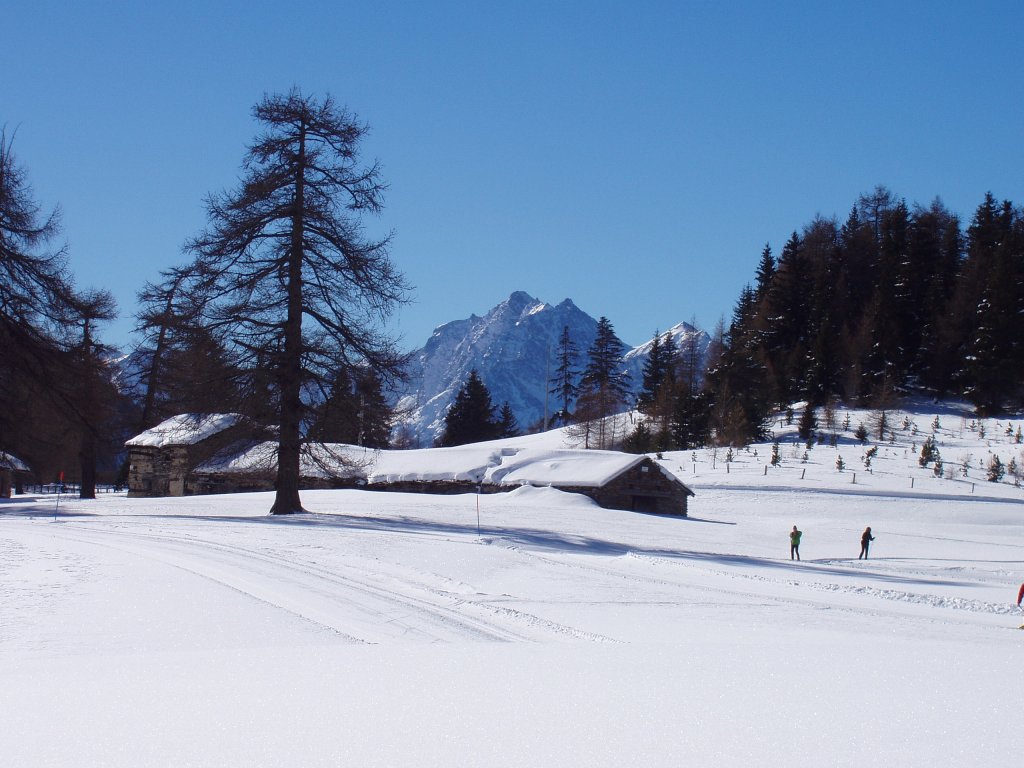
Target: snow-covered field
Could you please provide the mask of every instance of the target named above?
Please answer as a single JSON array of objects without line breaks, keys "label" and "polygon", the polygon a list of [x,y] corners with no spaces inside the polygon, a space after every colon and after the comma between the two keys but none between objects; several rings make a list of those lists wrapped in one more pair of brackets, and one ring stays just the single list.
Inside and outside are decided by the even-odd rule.
[{"label": "snow-covered field", "polygon": [[[587,499],[544,488],[523,488],[508,494],[436,496],[353,491],[303,492],[309,514],[271,519],[268,493],[155,500],[106,495],[95,501],[20,496],[0,504],[0,764],[14,766],[759,766],[963,766],[1007,764],[1024,753],[1019,716],[1024,663],[1024,619],[1013,602],[1024,575],[1024,493],[1009,480],[989,484],[980,465],[995,451],[1007,462],[1021,449],[1003,423],[976,424],[945,410],[937,436],[949,479],[918,466],[917,455],[934,415],[889,415],[893,434],[881,442],[868,473],[861,445],[844,432],[837,447],[796,445],[782,427],[781,466],[765,468],[772,446],[737,452],[727,465],[724,450],[668,454],[664,458],[696,492],[687,520],[600,509]],[[789,560],[788,532],[795,523],[804,532],[801,563]],[[876,536],[870,560],[857,560],[860,533],[869,524]]]}]

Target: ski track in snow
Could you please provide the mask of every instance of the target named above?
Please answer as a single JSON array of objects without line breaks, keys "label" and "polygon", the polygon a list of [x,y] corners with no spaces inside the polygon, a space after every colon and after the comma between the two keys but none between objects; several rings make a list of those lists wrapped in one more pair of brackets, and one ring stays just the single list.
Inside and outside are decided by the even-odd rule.
[{"label": "ski track in snow", "polygon": [[[133,555],[153,559],[214,582],[327,629],[351,643],[376,643],[409,636],[429,642],[463,641],[530,642],[552,637],[595,642],[615,642],[609,638],[570,627],[518,610],[476,602],[444,590],[403,581],[396,585],[402,593],[307,562],[300,562],[286,556],[186,535],[176,536],[118,529],[102,529],[66,522],[56,532],[48,529],[47,533],[77,542],[116,549]],[[355,620],[352,612],[359,612],[363,618]]]},{"label": "ski track in snow", "polygon": [[[1017,615],[1020,609],[1009,604],[916,593],[903,590],[828,582],[804,581],[793,579],[775,579],[759,574],[751,574],[723,567],[717,568],[635,552],[629,552],[621,557],[638,562],[675,569],[684,569],[691,574],[696,571],[716,577],[725,577],[729,579],[831,594],[842,594],[937,608],[995,615]],[[679,589],[687,589],[767,600],[775,604],[800,604],[812,607],[846,610],[846,607],[829,602],[798,597],[778,591],[758,592],[740,588],[732,589],[689,580],[658,578],[654,576],[623,572],[613,566],[614,560],[609,560],[603,565],[558,560],[525,549],[504,540],[498,545],[522,555],[555,567],[598,573],[606,577],[610,576],[633,582]],[[904,616],[895,612],[880,610],[876,607],[874,613]],[[828,575],[828,569],[822,569],[814,575]],[[936,617],[942,621],[951,620],[949,616]]]},{"label": "ski track in snow", "polygon": [[[768,584],[781,584],[791,587],[831,593],[842,593],[934,607],[1000,615],[1015,614],[1019,613],[1019,609],[1003,602],[999,604],[983,601],[917,593],[894,589],[882,589],[875,587],[856,585],[846,585],[833,582],[802,581],[793,579],[771,579],[760,574],[740,573],[728,571],[715,571],[733,578],[750,580]],[[669,559],[631,552],[628,557],[669,566],[694,568],[691,564],[682,564]],[[815,573],[817,575],[828,575],[826,570]]]}]

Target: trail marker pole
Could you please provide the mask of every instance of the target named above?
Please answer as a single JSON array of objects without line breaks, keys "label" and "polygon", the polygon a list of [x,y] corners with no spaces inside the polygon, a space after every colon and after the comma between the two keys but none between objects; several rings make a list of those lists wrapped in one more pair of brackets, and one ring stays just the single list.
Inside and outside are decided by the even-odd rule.
[{"label": "trail marker pole", "polygon": [[57,520],[57,515],[59,508],[60,497],[63,486],[63,482],[64,474],[62,470],[59,474],[59,482],[57,488],[57,496],[55,508],[54,518],[54,522],[58,521]]}]

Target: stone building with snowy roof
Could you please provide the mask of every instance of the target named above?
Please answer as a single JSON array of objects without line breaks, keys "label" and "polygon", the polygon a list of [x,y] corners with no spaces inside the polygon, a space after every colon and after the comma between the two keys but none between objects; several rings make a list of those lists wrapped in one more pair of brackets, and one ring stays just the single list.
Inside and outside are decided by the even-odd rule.
[{"label": "stone building with snowy roof", "polygon": [[0,452],[0,497],[6,498],[15,493],[22,493],[24,484],[31,480],[32,474],[30,468],[19,459],[5,452]]},{"label": "stone building with snowy roof", "polygon": [[221,451],[230,449],[236,452],[251,444],[255,435],[266,436],[267,429],[258,428],[239,414],[182,414],[170,418],[126,442],[129,462],[128,497],[191,495],[195,491],[189,487],[189,475],[198,464]]},{"label": "stone building with snowy roof", "polygon": [[491,478],[505,490],[523,485],[555,487],[560,490],[586,495],[605,508],[684,516],[688,515],[688,499],[695,494],[671,471],[648,456],[609,451],[584,450],[534,451],[525,448],[503,463],[502,467],[491,473]]}]

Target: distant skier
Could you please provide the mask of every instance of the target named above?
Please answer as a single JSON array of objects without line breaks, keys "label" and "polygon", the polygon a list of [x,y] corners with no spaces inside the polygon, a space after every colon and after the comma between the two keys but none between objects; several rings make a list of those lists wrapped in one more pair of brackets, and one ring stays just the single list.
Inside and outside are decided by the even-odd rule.
[{"label": "distant skier", "polygon": [[1022,583],[1018,593],[1017,600],[1017,604],[1020,608],[1022,604],[1022,600],[1024,600],[1024,583]]},{"label": "distant skier", "polygon": [[802,532],[798,530],[795,524],[790,534],[791,546],[791,560],[795,558],[798,562],[800,560],[799,549]]},{"label": "distant skier", "polygon": [[861,539],[861,550],[858,559],[868,559],[868,554],[870,542],[874,540],[870,526],[868,526],[863,533]]}]

